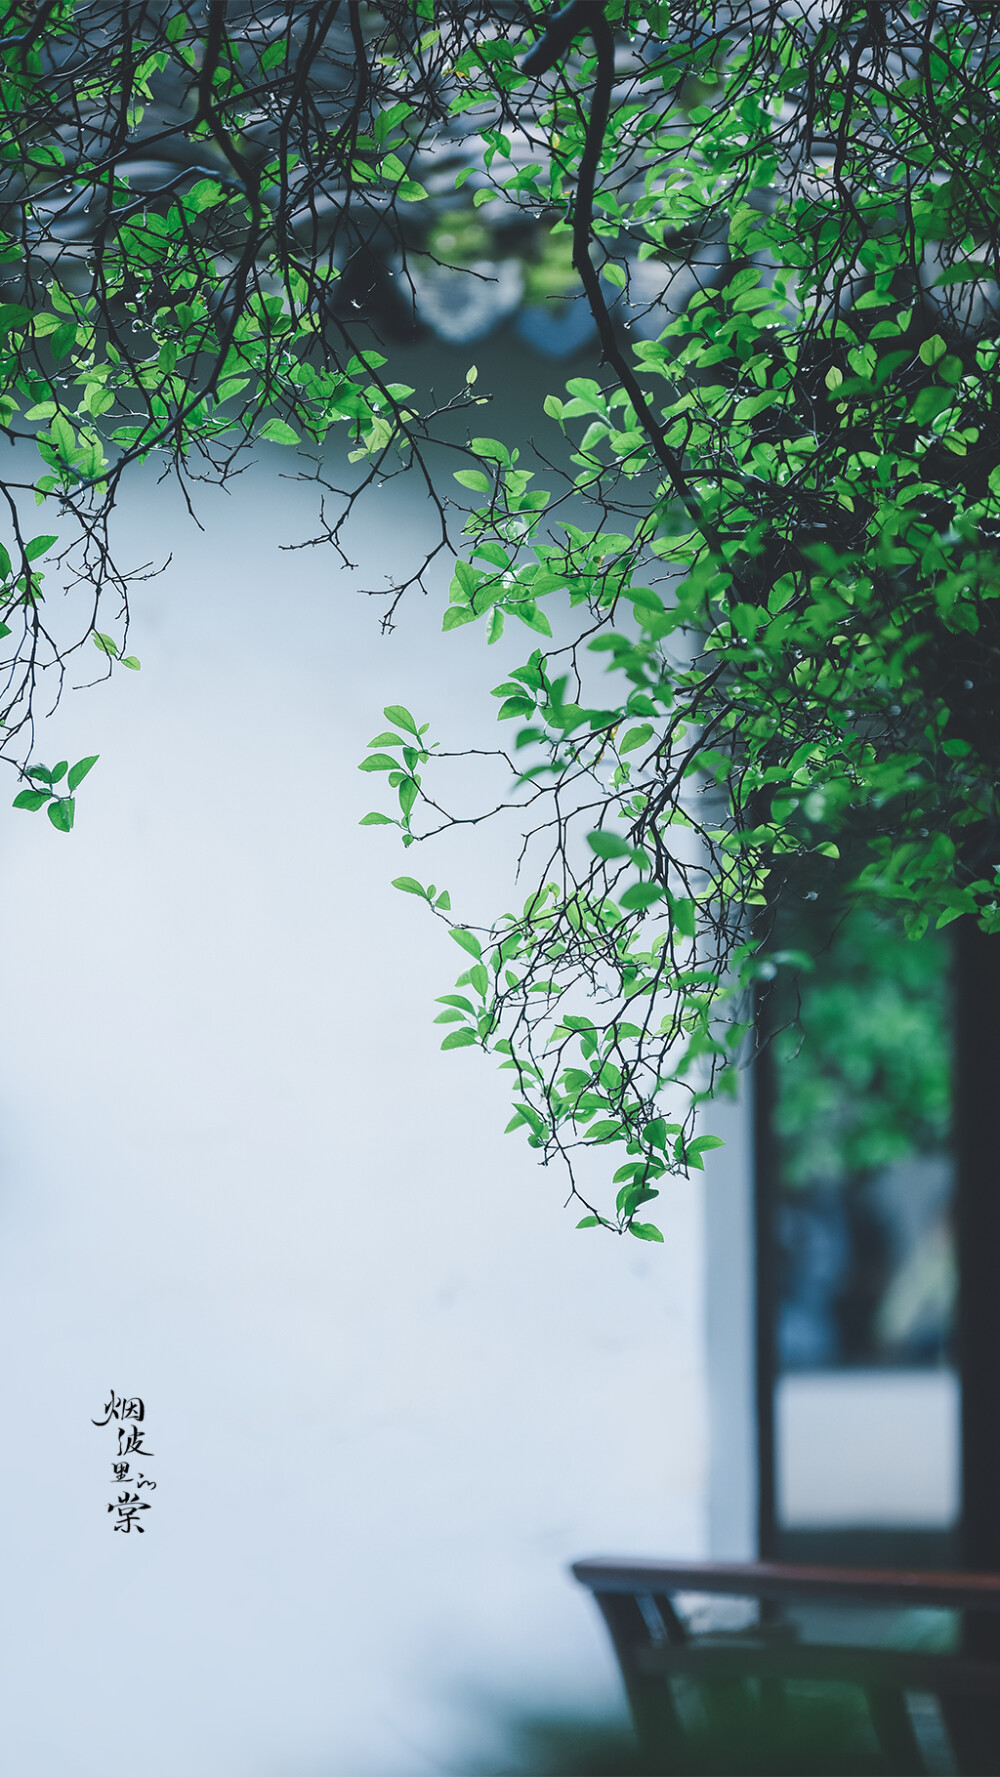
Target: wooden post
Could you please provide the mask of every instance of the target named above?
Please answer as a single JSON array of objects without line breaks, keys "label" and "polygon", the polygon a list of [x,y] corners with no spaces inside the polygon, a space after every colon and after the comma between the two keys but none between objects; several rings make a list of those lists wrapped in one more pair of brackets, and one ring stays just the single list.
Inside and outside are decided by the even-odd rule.
[{"label": "wooden post", "polygon": [[[961,1386],[962,1513],[960,1539],[962,1565],[969,1571],[1000,1573],[1000,1117],[1000,935],[986,936],[971,919],[956,925],[955,1009],[955,1071],[956,1243],[958,1274],[957,1361]],[[948,1725],[963,1772],[992,1773],[1000,1769],[1000,1707],[991,1701],[970,1699],[947,1710]],[[1000,1656],[1000,1623],[983,1613],[969,1612],[964,1625],[964,1648],[970,1655]]]}]

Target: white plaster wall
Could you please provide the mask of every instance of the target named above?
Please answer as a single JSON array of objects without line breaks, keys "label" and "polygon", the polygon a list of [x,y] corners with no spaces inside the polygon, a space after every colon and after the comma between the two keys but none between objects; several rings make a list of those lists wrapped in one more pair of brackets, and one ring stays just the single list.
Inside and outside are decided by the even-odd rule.
[{"label": "white plaster wall", "polygon": [[[354,589],[400,561],[428,512],[416,486],[391,492],[358,543],[360,573],[339,575],[326,553],[278,554],[277,543],[313,529],[311,496],[275,478],[291,459],[272,450],[234,496],[205,495],[199,537],[172,492],[147,476],[122,517],[125,555],[175,554],[172,569],[140,596],[133,642],[144,671],[65,702],[37,751],[41,759],[101,752],[68,839],[35,815],[0,813],[0,895],[6,939],[5,1016],[0,1044],[0,1227],[5,1655],[0,1665],[0,1767],[22,1777],[104,1777],[112,1762],[142,1777],[405,1777],[505,1759],[500,1718],[510,1709],[621,1710],[617,1680],[595,1611],[564,1571],[573,1556],[603,1552],[697,1555],[706,1549],[703,1219],[698,1185],[672,1187],[663,1200],[664,1248],[575,1233],[561,1184],[511,1135],[503,1079],[474,1053],[440,1054],[432,1002],[462,967],[461,954],[418,903],[388,887],[403,869],[447,884],[469,915],[506,905],[506,851],[485,831],[423,857],[355,823],[378,799],[378,782],[354,769],[387,701],[403,700],[456,742],[482,737],[481,696],[505,665],[470,629],[440,637],[440,605],[412,600],[389,641]],[[108,1433],[92,1427],[110,1388],[144,1395],[157,1489],[144,1538],[111,1533]]]}]

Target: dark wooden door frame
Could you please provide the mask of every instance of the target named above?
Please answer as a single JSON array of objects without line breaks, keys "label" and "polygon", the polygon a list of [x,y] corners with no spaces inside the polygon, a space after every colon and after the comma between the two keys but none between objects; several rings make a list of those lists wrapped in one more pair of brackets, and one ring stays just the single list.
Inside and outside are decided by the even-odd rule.
[{"label": "dark wooden door frame", "polygon": [[970,1571],[1000,1572],[1000,1113],[1000,935],[986,936],[972,921],[956,922],[955,965],[955,1064],[956,1244],[958,1275],[957,1360],[962,1392],[962,1505],[961,1552],[963,1565]]},{"label": "dark wooden door frame", "polygon": [[777,1294],[775,1225],[776,1147],[774,1130],[775,1086],[773,1054],[767,1041],[767,1001],[758,997],[756,1012],[757,1049],[753,1071],[754,1259],[755,1393],[757,1441],[757,1556],[764,1561],[778,1557],[776,1493],[776,1446],[774,1404],[776,1376],[776,1331],[774,1310]]}]

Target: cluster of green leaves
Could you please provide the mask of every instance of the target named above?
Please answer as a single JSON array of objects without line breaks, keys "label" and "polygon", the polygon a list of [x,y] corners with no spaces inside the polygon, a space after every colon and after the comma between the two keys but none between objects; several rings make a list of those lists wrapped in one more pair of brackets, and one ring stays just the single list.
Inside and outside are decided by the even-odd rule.
[{"label": "cluster of green leaves", "polygon": [[[75,816],[75,791],[96,763],[98,756],[92,755],[79,761],[71,767],[65,759],[50,769],[38,764],[28,766],[24,772],[32,787],[19,792],[14,801],[14,807],[36,813],[44,807],[51,823],[58,831],[69,832],[73,828]],[[61,794],[59,789],[65,778],[67,794]]]},{"label": "cluster of green leaves", "polygon": [[[746,1045],[753,984],[792,964],[770,929],[789,887],[821,899],[843,892],[845,834],[851,836],[851,892],[899,918],[912,938],[966,914],[997,930],[1000,446],[998,375],[1000,68],[995,11],[924,0],[840,0],[821,14],[764,0],[617,0],[583,11],[568,41],[535,0],[455,7],[430,0],[315,7],[72,4],[36,9],[24,0],[0,24],[4,162],[0,419],[41,454],[40,474],[2,486],[13,538],[2,617],[11,641],[0,740],[12,748],[46,657],[61,671],[70,648],[53,638],[19,496],[47,502],[81,538],[74,579],[89,595],[82,637],[125,664],[125,625],[97,627],[101,590],[128,591],[109,554],[107,520],[128,465],[158,452],[184,477],[225,476],[258,438],[319,453],[339,427],[356,474],[322,533],[335,548],[359,494],[403,466],[422,477],[441,524],[430,558],[453,556],[445,630],[482,620],[490,643],[515,616],[536,644],[496,689],[499,719],[516,724],[508,759],[538,869],[527,901],[477,934],[452,920],[447,894],[407,876],[472,960],[444,1001],[448,1048],[485,1046],[516,1076],[515,1122],[546,1160],[580,1148],[618,1148],[615,1208],[585,1203],[585,1222],[656,1236],[637,1216],[667,1174],[701,1163],[694,1115]],[[433,420],[364,325],[376,256],[405,276],[414,255],[475,269],[481,229],[501,219],[545,241],[530,258],[562,292],[569,267],[595,319],[602,364],[544,399],[517,441],[470,436],[456,485],[439,486]],[[362,769],[385,772],[399,811],[364,818],[397,826],[407,847],[449,822],[426,777],[444,756],[402,706],[390,706]],[[665,303],[632,346],[627,327],[654,291]],[[153,141],[170,163],[157,183],[137,172]],[[446,412],[482,403],[471,370]]]},{"label": "cluster of green leaves", "polygon": [[[413,406],[411,385],[381,375],[387,357],[345,326],[339,283],[367,225],[427,198],[410,165],[431,101],[432,39],[408,5],[338,23],[334,10],[294,4],[280,16],[255,3],[206,9],[177,0],[159,7],[59,0],[55,6],[9,5],[0,22],[0,425],[26,447],[0,485],[6,527],[0,591],[0,640],[10,638],[0,699],[0,752],[23,768],[17,737],[29,733],[39,678],[48,669],[61,681],[68,657],[93,637],[107,664],[137,665],[127,649],[128,579],[116,566],[107,527],[129,466],[155,455],[167,459],[184,482],[226,478],[257,440],[320,451],[333,426],[347,433],[349,461],[363,465],[362,486],[418,459],[427,433]],[[47,538],[61,587],[78,595],[79,629],[69,636],[46,615],[53,599],[35,562],[43,543],[25,530],[25,508],[34,501],[57,512],[59,535]],[[344,50],[360,51],[352,80],[342,78]],[[99,620],[109,594],[116,600],[115,622]]]},{"label": "cluster of green leaves", "polygon": [[[420,793],[421,777],[416,767],[427,764],[431,751],[423,745],[423,737],[430,725],[426,723],[418,727],[409,711],[402,705],[385,706],[383,713],[394,729],[379,733],[369,744],[369,751],[360,768],[366,771],[388,772],[388,785],[397,792],[400,814],[396,821],[378,811],[369,812],[362,820],[361,825],[397,825],[402,829],[404,844],[412,842],[411,816]],[[395,728],[402,728],[403,734],[396,733]]]},{"label": "cluster of green leaves", "polygon": [[[521,1087],[516,1118],[548,1156],[591,1142],[626,1146],[616,1220],[624,1228],[662,1170],[691,1163],[687,1120],[747,1035],[744,989],[795,961],[769,936],[773,913],[791,882],[824,899],[842,892],[844,834],[863,839],[851,872],[854,894],[897,915],[912,939],[966,914],[998,930],[993,866],[997,845],[1000,446],[996,285],[1000,262],[1000,208],[995,201],[997,57],[989,18],[915,4],[841,7],[819,24],[763,8],[674,7],[644,21],[669,39],[620,73],[595,25],[593,53],[569,59],[533,137],[547,152],[526,167],[509,135],[485,132],[495,196],[546,206],[579,241],[582,168],[595,155],[601,172],[586,229],[586,258],[625,299],[638,261],[653,258],[679,275],[707,244],[724,242],[722,275],[695,288],[657,337],[626,351],[589,287],[608,367],[604,380],[577,378],[543,405],[572,443],[574,492],[602,508],[594,528],[551,527],[555,489],[531,493],[512,451],[478,440],[484,470],[459,478],[484,500],[466,520],[472,555],[454,573],[446,628],[484,616],[493,641],[507,611],[547,633],[539,596],[582,605],[592,632],[565,651],[537,652],[499,687],[500,717],[517,719],[518,781],[531,796],[550,786],[559,875],[492,931],[491,991],[467,1037],[506,1054]],[[457,106],[510,107],[516,69],[469,55]],[[681,1086],[689,1093],[673,1153],[657,1152],[647,1133]],[[501,979],[497,945],[517,933],[517,978]],[[587,655],[597,655],[625,691],[595,683]],[[567,1052],[577,1018],[587,1030],[583,1068]],[[616,100],[595,127],[601,78]]]}]

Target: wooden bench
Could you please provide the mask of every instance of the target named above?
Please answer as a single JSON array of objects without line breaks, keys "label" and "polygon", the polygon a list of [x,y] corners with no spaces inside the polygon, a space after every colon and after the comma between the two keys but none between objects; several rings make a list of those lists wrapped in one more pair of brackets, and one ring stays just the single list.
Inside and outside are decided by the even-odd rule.
[{"label": "wooden bench", "polygon": [[[650,1770],[685,1771],[684,1752],[692,1746],[678,1703],[675,1680],[696,1681],[708,1696],[736,1688],[779,1707],[790,1681],[851,1684],[861,1688],[887,1771],[913,1777],[928,1770],[906,1702],[908,1692],[937,1697],[960,1772],[1000,1774],[1000,1575],[825,1568],[774,1563],[698,1563],[595,1558],[574,1563],[573,1576],[593,1593],[611,1635],[644,1756]],[[820,1607],[828,1624],[845,1605],[882,1610],[933,1609],[962,1613],[961,1652],[933,1652],[847,1642],[800,1640],[793,1613],[802,1606]],[[755,1601],[754,1619],[741,1629],[693,1631],[677,1604],[678,1595],[718,1595]]]}]

